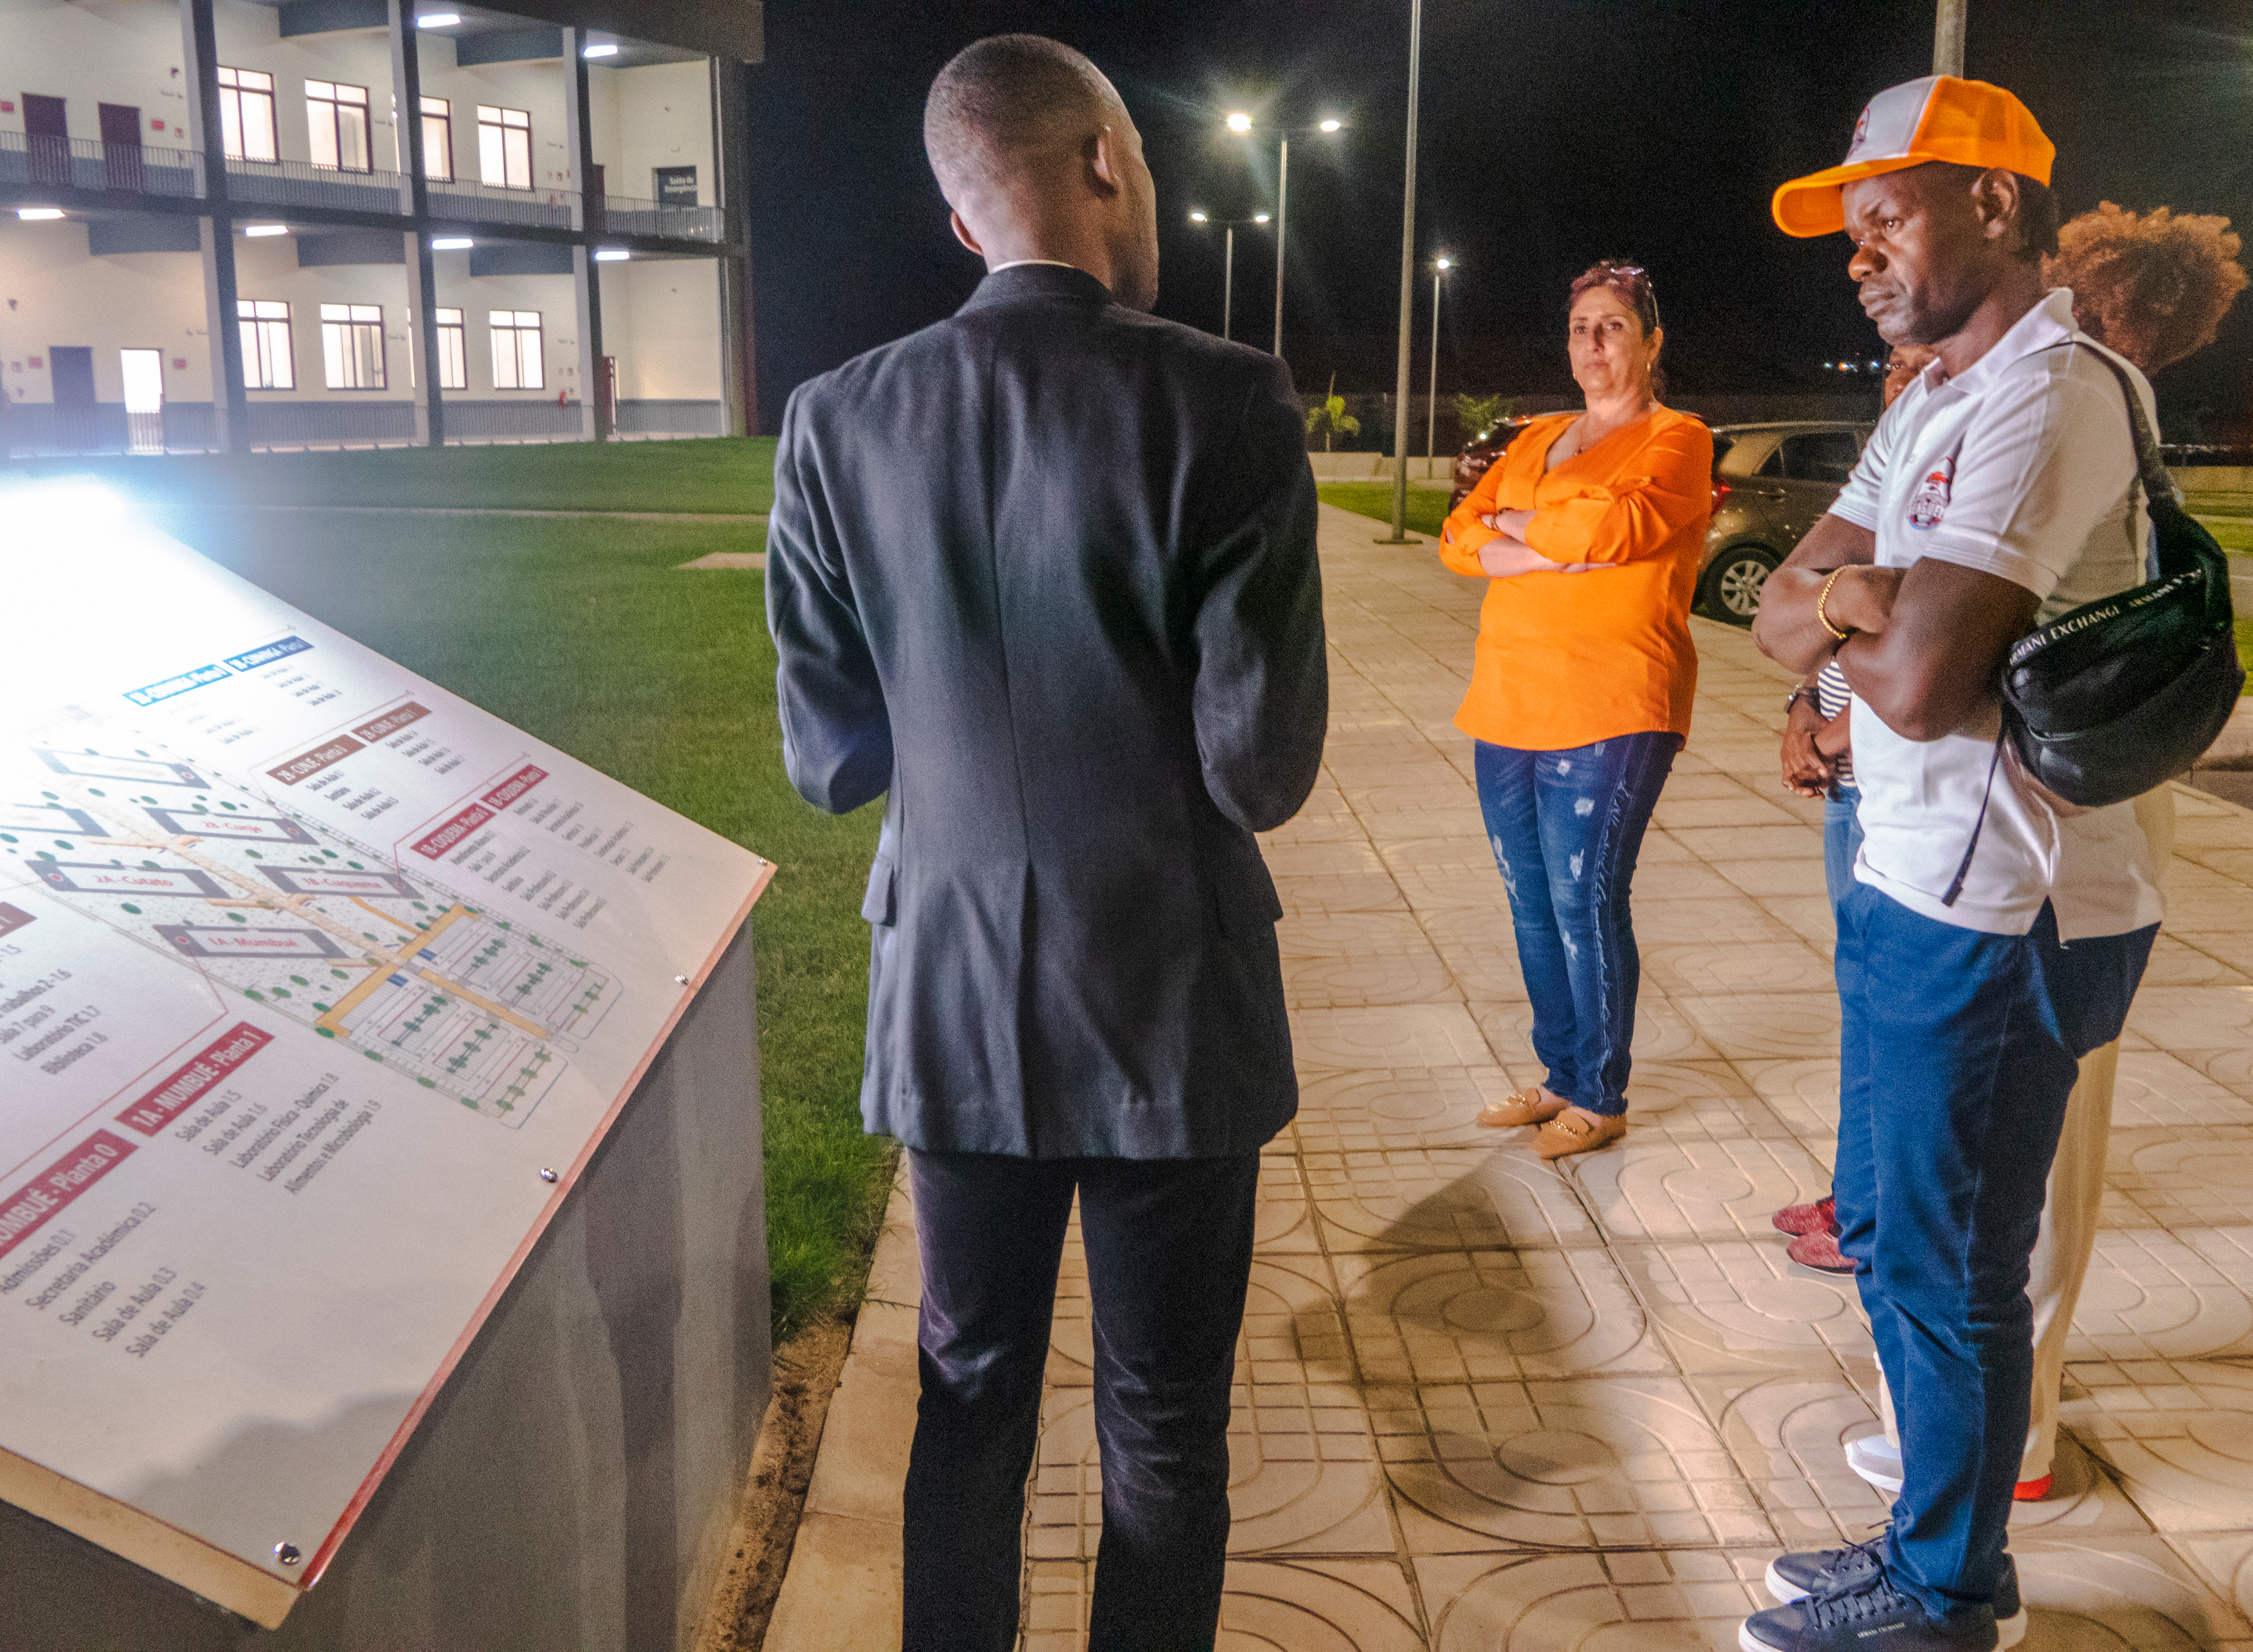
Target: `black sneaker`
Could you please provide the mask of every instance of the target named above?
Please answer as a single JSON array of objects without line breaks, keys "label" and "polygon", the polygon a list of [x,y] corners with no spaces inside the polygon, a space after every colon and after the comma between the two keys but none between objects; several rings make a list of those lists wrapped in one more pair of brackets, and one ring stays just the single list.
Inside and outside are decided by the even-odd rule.
[{"label": "black sneaker", "polygon": [[[1881,1532],[1878,1537],[1838,1549],[1788,1553],[1771,1563],[1766,1576],[1767,1589],[1778,1603],[1789,1604],[1812,1594],[1821,1594],[1843,1585],[1852,1586],[1881,1564],[1877,1552],[1885,1535]],[[2026,1634],[2027,1622],[2013,1558],[2005,1553],[1993,1606],[2001,1651],[2016,1647]]]},{"label": "black sneaker", "polygon": [[1985,1605],[1961,1608],[1941,1618],[1931,1617],[1916,1600],[1893,1586],[1883,1564],[1872,1557],[1868,1569],[1824,1592],[1753,1614],[1740,1628],[1741,1652],[1995,1652],[2000,1644],[1993,1610]]}]

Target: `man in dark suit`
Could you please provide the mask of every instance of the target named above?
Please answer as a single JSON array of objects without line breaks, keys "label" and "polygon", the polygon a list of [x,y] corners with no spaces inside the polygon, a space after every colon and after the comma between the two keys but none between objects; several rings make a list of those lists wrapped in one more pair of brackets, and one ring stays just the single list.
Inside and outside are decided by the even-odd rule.
[{"label": "man in dark suit", "polygon": [[1017,1633],[1022,1526],[1062,1243],[1076,1190],[1090,1274],[1104,1511],[1091,1645],[1098,1649],[1210,1647],[1216,1633],[1226,1533],[1230,1382],[1248,1279],[1259,1151],[1295,1113],[1296,1091],[1273,926],[1281,908],[1252,836],[1295,813],[1317,775],[1328,699],[1311,480],[1293,385],[1276,359],[1149,317],[1158,278],[1154,187],[1135,128],[1113,86],[1078,52],[1035,36],[980,40],[939,74],[926,106],[925,142],[959,239],[991,272],[956,316],[801,386],[784,415],[766,579],[787,770],[804,797],[834,812],[890,794],[863,911],[874,927],[863,1107],[867,1127],[907,1147],[923,1262],[919,1414],[905,1495],[905,1645],[914,1652],[1007,1652]]}]

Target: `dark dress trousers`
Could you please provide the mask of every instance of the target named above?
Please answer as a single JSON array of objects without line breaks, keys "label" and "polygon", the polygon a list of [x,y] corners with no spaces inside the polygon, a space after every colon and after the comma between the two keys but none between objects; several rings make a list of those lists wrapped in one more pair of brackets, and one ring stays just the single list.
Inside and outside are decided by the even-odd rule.
[{"label": "dark dress trousers", "polygon": [[873,925],[863,1119],[909,1147],[924,1267],[919,1419],[906,1493],[905,1645],[965,1652],[1012,1645],[1017,1624],[1019,1538],[1059,1255],[1075,1190],[1088,1252],[1105,1510],[1092,1646],[1150,1649],[1211,1643],[1224,1544],[1228,1386],[1248,1271],[1258,1149],[1293,1117],[1297,1100],[1273,925],[1281,910],[1252,834],[1289,819],[1316,777],[1328,709],[1314,499],[1297,397],[1273,358],[1120,307],[1094,277],[1061,266],[1022,265],[990,274],[958,315],[801,386],[784,415],[765,577],[787,771],[804,797],[836,812],[889,795],[863,911]]}]

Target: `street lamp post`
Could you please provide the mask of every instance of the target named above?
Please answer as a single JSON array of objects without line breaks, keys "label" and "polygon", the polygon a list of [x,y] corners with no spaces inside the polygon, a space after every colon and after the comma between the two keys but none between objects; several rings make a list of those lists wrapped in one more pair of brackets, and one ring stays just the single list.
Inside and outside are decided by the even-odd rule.
[{"label": "street lamp post", "polygon": [[1402,232],[1393,451],[1395,471],[1392,533],[1378,543],[1404,544],[1418,542],[1406,533],[1407,478],[1406,465],[1406,429],[1410,384],[1410,349],[1413,282],[1415,196],[1422,0],[1412,0],[1406,129],[1406,147]]},{"label": "street lamp post", "polygon": [[[1282,358],[1282,333],[1287,247],[1289,137],[1293,133],[1317,132],[1331,136],[1345,129],[1343,120],[1328,116],[1311,127],[1278,129],[1279,151],[1277,203],[1275,217],[1276,271],[1273,353]],[[1250,136],[1254,129],[1251,115],[1238,111],[1228,115],[1225,123],[1230,133],[1241,136]]]},{"label": "street lamp post", "polygon": [[[1247,219],[1223,220],[1224,238],[1224,310],[1222,336],[1224,341],[1231,337],[1233,242],[1235,228],[1243,224],[1266,226],[1270,220],[1270,215],[1260,212]],[[1205,226],[1211,222],[1209,213],[1202,209],[1193,209],[1189,215],[1192,224]]]},{"label": "street lamp post", "polygon": [[1429,394],[1427,398],[1427,480],[1433,476],[1436,453],[1435,442],[1436,422],[1436,387],[1439,344],[1439,323],[1441,282],[1453,265],[1452,258],[1443,254],[1436,258],[1433,265],[1434,282]]},{"label": "street lamp post", "polygon": [[1937,0],[1936,13],[1934,74],[1960,77],[1964,75],[1967,0]]}]

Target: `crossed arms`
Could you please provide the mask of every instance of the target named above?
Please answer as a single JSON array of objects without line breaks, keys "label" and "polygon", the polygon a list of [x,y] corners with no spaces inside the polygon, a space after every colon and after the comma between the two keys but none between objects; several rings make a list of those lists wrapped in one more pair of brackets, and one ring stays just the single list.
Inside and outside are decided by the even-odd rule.
[{"label": "crossed arms", "polygon": [[[1816,670],[1834,650],[1849,683],[1867,708],[1902,737],[1920,742],[1939,739],[1980,720],[1993,703],[1998,672],[2009,647],[2029,629],[2039,603],[2034,593],[1998,575],[1927,558],[1905,569],[1876,567],[1874,533],[1837,515],[1825,515],[1765,585],[1754,629],[1755,641],[1772,659],[1801,674]],[[1827,582],[1831,587],[1823,611],[1832,625],[1851,634],[1840,644],[1817,617],[1816,605]]]}]

